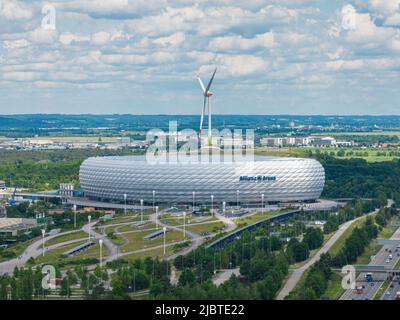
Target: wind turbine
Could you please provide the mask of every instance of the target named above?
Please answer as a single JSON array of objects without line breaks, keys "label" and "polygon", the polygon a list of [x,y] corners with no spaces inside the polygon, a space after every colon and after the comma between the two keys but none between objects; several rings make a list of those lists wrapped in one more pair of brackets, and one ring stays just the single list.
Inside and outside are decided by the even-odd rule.
[{"label": "wind turbine", "polygon": [[212,123],[211,116],[212,118],[211,102],[211,98],[213,94],[210,90],[213,81],[217,70],[216,68],[206,88],[205,87],[200,77],[198,75],[197,78],[198,80],[200,85],[203,92],[204,100],[203,106],[201,114],[200,124],[199,135],[199,140],[201,141],[202,130],[205,112],[206,107],[208,104],[208,146],[211,147],[212,145]]}]

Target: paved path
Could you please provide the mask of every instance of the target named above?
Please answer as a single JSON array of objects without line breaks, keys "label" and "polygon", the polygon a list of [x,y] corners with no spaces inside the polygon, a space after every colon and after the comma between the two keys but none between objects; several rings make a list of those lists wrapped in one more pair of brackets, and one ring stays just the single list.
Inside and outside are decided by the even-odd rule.
[{"label": "paved path", "polygon": [[[0,263],[0,275],[5,274],[12,274],[16,266],[17,267],[21,267],[25,265],[30,258],[36,258],[42,254],[42,238],[40,237],[32,242],[19,257]],[[68,231],[45,237],[45,243],[50,240],[57,237],[74,233],[78,232],[82,230],[85,231],[85,226],[87,229],[88,225],[86,225],[81,229]],[[81,239],[75,239],[68,241],[64,242],[47,247],[45,245],[45,251],[53,249],[76,242],[83,240]]]},{"label": "paved path", "polygon": [[[283,300],[295,287],[306,270],[319,260],[322,254],[327,253],[330,249],[349,227],[354,222],[365,217],[365,215],[349,221],[348,221],[340,226],[339,230],[333,235],[319,251],[302,266],[294,270],[286,282],[284,286],[277,295],[276,300]],[[375,212],[370,213],[369,215]]]},{"label": "paved path", "polygon": [[240,272],[239,268],[234,268],[236,269],[230,269],[220,270],[221,272],[216,275],[213,279],[213,283],[217,286],[219,286],[230,279],[230,278],[234,273],[236,276],[240,276]]}]

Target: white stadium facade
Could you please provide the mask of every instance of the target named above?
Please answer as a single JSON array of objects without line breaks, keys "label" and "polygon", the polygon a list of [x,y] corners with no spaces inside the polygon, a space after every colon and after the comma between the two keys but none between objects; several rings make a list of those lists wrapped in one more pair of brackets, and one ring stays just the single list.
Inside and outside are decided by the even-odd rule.
[{"label": "white stadium facade", "polygon": [[197,205],[208,205],[212,202],[217,206],[222,203],[248,205],[259,203],[263,200],[267,202],[305,202],[317,200],[320,196],[325,182],[325,174],[322,165],[314,159],[274,157],[255,157],[253,161],[240,161],[209,163],[200,162],[190,163],[151,163],[143,156],[124,156],[120,157],[92,157],[84,161],[80,168],[80,183],[86,197],[92,200],[113,203],[123,203],[138,204],[142,198],[146,204],[150,204],[154,201],[158,204],[172,205],[177,204],[191,204],[194,198]]}]

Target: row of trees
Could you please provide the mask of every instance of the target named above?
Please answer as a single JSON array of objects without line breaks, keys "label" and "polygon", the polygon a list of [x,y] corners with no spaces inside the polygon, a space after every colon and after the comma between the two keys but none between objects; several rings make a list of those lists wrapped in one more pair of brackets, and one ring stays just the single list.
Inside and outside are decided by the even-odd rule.
[{"label": "row of trees", "polygon": [[[356,262],[357,258],[362,254],[371,241],[377,237],[378,233],[378,228],[374,221],[377,220],[370,217],[369,216],[361,226],[354,229],[349,237],[347,238],[343,247],[338,254],[333,257],[328,254],[323,254],[318,262],[313,265],[308,272],[305,280],[300,287],[299,287],[289,295],[288,299],[312,300],[319,299],[324,293],[327,290],[328,284],[332,274],[331,267],[339,267]],[[391,209],[382,209],[382,211],[390,211],[392,216],[398,212],[393,208]]]}]

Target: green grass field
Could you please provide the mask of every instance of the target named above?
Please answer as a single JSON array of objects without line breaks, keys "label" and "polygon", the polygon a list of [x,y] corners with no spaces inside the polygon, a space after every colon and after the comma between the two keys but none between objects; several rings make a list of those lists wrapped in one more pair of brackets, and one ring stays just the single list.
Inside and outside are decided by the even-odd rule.
[{"label": "green grass field", "polygon": [[161,248],[150,250],[143,252],[131,254],[127,255],[122,257],[122,259],[128,260],[143,259],[147,257],[157,257],[155,256],[163,257],[167,257],[173,254],[174,253],[173,246],[168,246],[170,247],[166,247],[166,255],[164,256],[163,248]]},{"label": "green grass field", "polygon": [[25,250],[32,242],[36,240],[37,239],[33,239],[23,242],[21,242],[9,248],[4,249],[0,249],[0,262],[6,261],[14,258],[22,254]]},{"label": "green grass field", "polygon": [[[352,223],[348,228],[342,235],[333,245],[330,249],[328,253],[332,256],[334,256],[339,253],[339,252],[344,245],[347,238],[351,235],[353,230],[357,227],[361,226],[363,222],[367,219],[367,216],[365,216]],[[368,216],[373,216],[376,214],[372,214]]]},{"label": "green grass field", "polygon": [[[144,248],[148,248],[160,245],[162,245],[164,241],[163,235],[160,236],[152,240],[146,240],[142,238],[149,234],[153,233],[153,231],[149,232],[142,232],[125,234],[124,236],[128,237],[129,243],[121,247],[122,251],[125,252],[133,251]],[[169,243],[184,240],[182,232],[175,231],[171,231],[166,233],[166,243]],[[188,234],[187,237],[188,239]]]},{"label": "green grass field", "polygon": [[282,209],[284,210],[278,210],[280,211],[262,213],[240,218],[236,219],[235,222],[237,223],[237,227],[239,228],[247,225],[252,224],[261,220],[268,218],[273,217],[288,211],[292,209]]},{"label": "green grass field", "polygon": [[[392,151],[397,151],[392,149],[386,148],[379,148],[379,149],[370,147],[366,148],[355,147],[341,148],[325,147],[327,148],[305,147],[281,148],[274,147],[268,148],[262,147],[256,149],[255,154],[260,155],[276,156],[295,157],[303,157],[308,156],[311,151],[314,155],[318,152],[323,153],[334,154],[335,158],[344,159],[360,158],[365,160],[369,162],[375,162],[390,161],[394,159],[399,159],[400,157],[388,154]],[[344,151],[346,156],[337,156],[337,151]],[[349,154],[350,151],[353,154]],[[383,155],[384,152],[387,155]]]},{"label": "green grass field", "polygon": [[65,261],[72,258],[64,257],[64,253],[71,249],[72,249],[86,242],[87,241],[83,241],[75,243],[60,247],[56,249],[45,252],[45,256],[43,257],[42,255],[38,256],[35,260],[35,264],[55,264],[58,262]]},{"label": "green grass field", "polygon": [[198,224],[190,225],[186,226],[186,230],[191,231],[198,234],[207,233],[216,233],[224,230],[224,224],[221,222],[211,222],[213,223]]},{"label": "green grass field", "polygon": [[69,234],[63,235],[50,239],[50,240],[45,242],[46,247],[47,246],[50,246],[56,244],[72,240],[80,239],[84,238],[88,238],[88,234],[86,232],[82,231],[77,231],[77,232]]},{"label": "green grass field", "polygon": [[331,278],[328,283],[328,287],[324,294],[326,296],[331,300],[337,300],[343,295],[344,291],[344,290],[341,283],[342,282],[342,278],[338,273],[334,272],[333,271]]},{"label": "green grass field", "polygon": [[157,224],[151,223],[144,225],[140,227],[132,227],[132,225],[131,224],[124,226],[118,228],[117,226],[119,232],[139,231],[142,230],[151,229],[155,229]]}]

